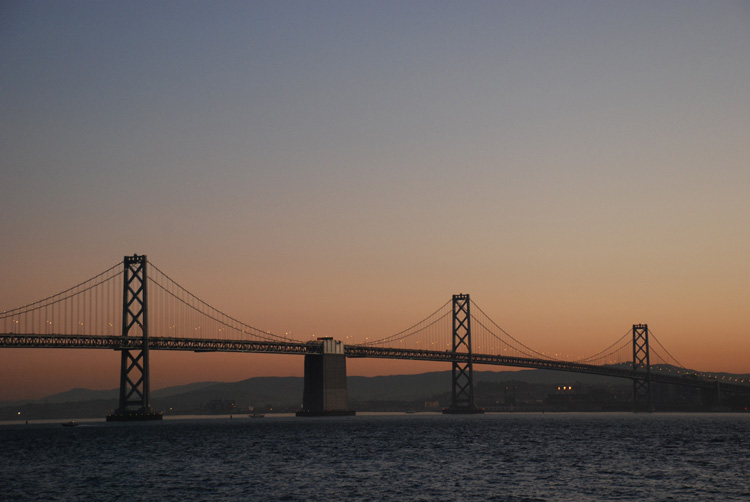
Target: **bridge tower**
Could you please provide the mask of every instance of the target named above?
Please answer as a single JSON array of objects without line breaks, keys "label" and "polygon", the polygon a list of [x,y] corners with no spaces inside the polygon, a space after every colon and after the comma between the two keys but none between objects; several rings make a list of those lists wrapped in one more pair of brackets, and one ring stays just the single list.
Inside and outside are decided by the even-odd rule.
[{"label": "bridge tower", "polygon": [[650,358],[649,349],[648,328],[647,324],[635,324],[632,329],[633,337],[633,371],[641,374],[637,377],[633,377],[633,410],[637,412],[640,411],[653,411],[653,406],[650,388],[651,379],[650,376]]},{"label": "bridge tower", "polygon": [[[477,408],[474,403],[473,382],[473,369],[471,335],[470,294],[460,294],[452,296],[452,316],[453,320],[452,337],[452,350],[453,354],[452,369],[452,402],[450,406],[442,411],[446,414],[477,414],[484,413],[483,409]],[[459,356],[465,356],[465,361],[459,361]]]},{"label": "bridge tower", "polygon": [[[124,256],[122,336],[127,348],[121,349],[121,365],[119,407],[113,414],[107,416],[107,421],[160,420],[163,414],[151,410],[149,399],[150,389],[149,366],[147,279],[147,259],[145,255]],[[133,338],[137,339],[134,343],[130,342]]]}]

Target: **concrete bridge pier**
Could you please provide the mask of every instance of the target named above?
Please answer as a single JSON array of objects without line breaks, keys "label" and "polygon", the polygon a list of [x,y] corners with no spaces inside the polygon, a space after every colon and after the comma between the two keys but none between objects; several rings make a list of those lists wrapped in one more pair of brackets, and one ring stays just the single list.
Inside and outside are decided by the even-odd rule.
[{"label": "concrete bridge pier", "polygon": [[304,378],[303,409],[296,412],[296,416],[300,417],[321,416],[351,416],[357,413],[353,410],[349,409],[348,400],[346,366],[346,358],[342,342],[329,337],[319,339],[318,343],[322,344],[322,353],[305,355]]}]

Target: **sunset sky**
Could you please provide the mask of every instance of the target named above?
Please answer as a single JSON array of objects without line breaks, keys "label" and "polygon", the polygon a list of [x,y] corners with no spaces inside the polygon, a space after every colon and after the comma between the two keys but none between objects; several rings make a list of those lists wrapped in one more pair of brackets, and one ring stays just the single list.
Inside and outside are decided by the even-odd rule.
[{"label": "sunset sky", "polygon": [[[141,253],[201,299],[254,326],[307,341],[314,335],[357,340],[394,334],[427,316],[457,293],[467,293],[503,328],[534,349],[586,356],[605,348],[636,323],[646,323],[672,354],[689,368],[750,373],[750,3],[681,1],[463,2],[377,0],[301,2],[3,2],[0,13],[0,310],[10,309],[61,291],[110,267],[127,254]],[[41,397],[75,387],[110,389],[119,386],[119,355],[110,351],[0,350],[0,400]],[[296,356],[151,353],[152,389],[203,380],[235,381],[256,376],[303,375],[303,359]],[[441,364],[350,359],[349,375],[397,374],[451,369]]]}]

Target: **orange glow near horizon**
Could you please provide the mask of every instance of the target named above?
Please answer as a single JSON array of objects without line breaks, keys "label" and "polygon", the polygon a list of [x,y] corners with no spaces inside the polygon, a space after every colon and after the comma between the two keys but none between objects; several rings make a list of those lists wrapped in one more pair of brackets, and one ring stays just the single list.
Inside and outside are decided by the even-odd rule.
[{"label": "orange glow near horizon", "polygon": [[[112,389],[119,387],[119,352],[93,349],[5,349],[0,352],[0,400],[36,399],[75,388]],[[151,384],[153,389],[204,381],[232,382],[260,376],[303,376],[303,358],[299,356],[266,354],[206,353],[151,351]],[[745,342],[739,330],[733,331],[725,327],[720,337],[729,344],[714,347],[706,335],[711,326],[677,320],[670,323],[683,333],[679,338],[656,327],[667,320],[663,314],[656,324],[650,324],[651,330],[675,357],[689,368],[700,371],[748,373],[743,349],[731,350],[731,342],[741,348]],[[558,324],[540,317],[524,323],[545,336],[522,336],[520,326],[511,325],[506,330],[532,348],[550,347],[545,352],[556,358],[570,360],[597,352],[628,331],[630,326],[618,332],[601,335],[606,324],[606,313],[588,317],[589,329],[573,329],[569,323]],[[418,373],[450,370],[450,364],[384,359],[348,359],[348,375],[371,376]],[[344,335],[352,331],[332,322],[330,332],[314,329],[322,336],[330,335],[347,343],[363,343],[369,337],[383,337],[376,330],[378,316],[371,312],[359,312],[367,328],[356,335]],[[284,317],[292,337],[303,331],[304,322],[292,323],[290,317]],[[511,368],[476,365],[476,371],[516,370]],[[391,334],[399,331],[390,317],[381,323],[390,325]],[[402,312],[398,319],[405,328],[415,321],[405,322],[406,314]],[[324,323],[326,316],[313,316],[313,321]],[[346,323],[354,320],[352,315],[344,315]],[[316,309],[307,309],[307,313],[322,311]],[[531,312],[519,309],[524,316]],[[419,315],[430,313],[428,308]],[[519,322],[515,316],[513,322]]]}]

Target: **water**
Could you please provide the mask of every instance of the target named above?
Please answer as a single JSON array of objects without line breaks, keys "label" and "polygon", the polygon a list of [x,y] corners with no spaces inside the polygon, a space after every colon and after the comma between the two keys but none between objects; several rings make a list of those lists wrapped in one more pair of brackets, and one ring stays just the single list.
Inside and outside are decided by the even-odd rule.
[{"label": "water", "polygon": [[305,419],[288,417],[181,420],[134,424],[94,423],[62,428],[59,423],[0,426],[0,500],[286,500],[290,501],[381,500],[467,501],[472,500],[521,501],[660,501],[750,500],[750,415],[680,414],[494,414],[479,416],[415,415],[363,415],[355,417]]}]

